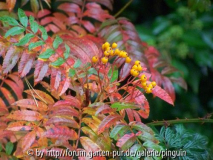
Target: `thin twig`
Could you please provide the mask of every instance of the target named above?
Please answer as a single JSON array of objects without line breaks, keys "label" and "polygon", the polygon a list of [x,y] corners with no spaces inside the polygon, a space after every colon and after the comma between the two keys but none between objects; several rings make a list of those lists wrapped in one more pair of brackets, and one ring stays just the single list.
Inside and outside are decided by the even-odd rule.
[{"label": "thin twig", "polygon": [[127,7],[131,4],[133,0],[131,0],[127,3],[125,3],[127,4],[123,6],[114,16],[114,17],[118,17]]}]

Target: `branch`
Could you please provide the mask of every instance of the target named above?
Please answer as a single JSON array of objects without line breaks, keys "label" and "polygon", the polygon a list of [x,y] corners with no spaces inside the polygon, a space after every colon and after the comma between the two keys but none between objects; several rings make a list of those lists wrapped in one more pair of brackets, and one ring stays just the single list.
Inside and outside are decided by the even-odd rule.
[{"label": "branch", "polygon": [[153,126],[159,126],[163,125],[168,126],[172,124],[187,123],[213,123],[213,119],[201,118],[189,119],[185,118],[187,119],[181,119],[171,120],[155,121],[148,123],[146,123],[146,125]]},{"label": "branch", "polygon": [[133,0],[131,0],[127,3],[126,4],[126,5],[121,8],[114,16],[115,18],[119,16],[131,3]]}]

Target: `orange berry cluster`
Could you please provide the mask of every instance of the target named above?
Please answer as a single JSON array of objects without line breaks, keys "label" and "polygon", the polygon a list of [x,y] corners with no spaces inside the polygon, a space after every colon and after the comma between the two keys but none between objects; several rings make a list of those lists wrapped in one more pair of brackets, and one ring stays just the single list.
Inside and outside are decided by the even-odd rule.
[{"label": "orange berry cluster", "polygon": [[147,78],[145,74],[142,74],[140,78],[141,82],[142,89],[143,87],[146,93],[152,93],[152,89],[156,86],[156,82],[154,81],[150,82],[152,83],[147,84]]},{"label": "orange berry cluster", "polygon": [[[101,58],[101,62],[104,64],[106,64],[108,61],[108,57],[111,56],[119,56],[121,58],[125,58],[125,62],[128,63],[132,62],[131,61],[131,58],[129,57],[127,52],[119,50],[117,47],[117,43],[113,43],[111,46],[109,42],[105,42],[102,46],[102,48],[104,52],[104,57]],[[97,58],[99,57],[96,56],[92,57],[92,61],[93,63],[97,63],[99,59]]]},{"label": "orange berry cluster", "polygon": [[130,71],[130,74],[133,76],[137,77],[139,75],[140,71],[144,70],[143,69],[140,63],[140,61],[136,60]]}]

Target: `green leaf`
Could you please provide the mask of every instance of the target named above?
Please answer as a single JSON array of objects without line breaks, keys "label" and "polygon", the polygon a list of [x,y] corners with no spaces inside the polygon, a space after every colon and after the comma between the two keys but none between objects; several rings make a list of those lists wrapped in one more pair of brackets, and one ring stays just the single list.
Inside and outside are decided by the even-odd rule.
[{"label": "green leaf", "polygon": [[7,155],[11,155],[11,154],[13,150],[14,144],[12,142],[8,142],[6,145],[6,153]]},{"label": "green leaf", "polygon": [[46,29],[42,26],[39,26],[39,29],[42,33],[42,37],[45,41],[48,37],[48,35]]},{"label": "green leaf", "polygon": [[51,63],[52,66],[56,66],[57,67],[62,65],[65,61],[63,58],[59,57],[60,58],[56,60],[56,61]]},{"label": "green leaf", "polygon": [[43,59],[47,59],[48,58],[56,52],[54,50],[49,48],[50,49],[46,49],[46,51],[39,55],[39,58]]},{"label": "green leaf", "polygon": [[117,108],[117,111],[121,111],[120,110],[129,108],[134,109],[138,108],[137,105],[136,105],[132,103],[124,103],[116,102],[112,104],[111,107],[112,108]]},{"label": "green leaf", "polygon": [[34,35],[30,33],[26,34],[19,42],[20,43],[15,43],[16,46],[22,46],[28,43],[31,39],[32,37],[33,39]]},{"label": "green leaf", "polygon": [[82,63],[80,59],[77,59],[77,60],[74,65],[73,67],[76,68],[80,67],[81,63]]},{"label": "green leaf", "polygon": [[89,75],[93,74],[97,75],[98,74],[96,69],[95,68],[91,68],[88,70],[88,74],[91,74]]},{"label": "green leaf", "polygon": [[27,27],[28,23],[28,19],[25,13],[22,9],[19,8],[18,11],[18,16],[21,23],[24,27]]},{"label": "green leaf", "polygon": [[55,36],[57,37],[55,38],[53,44],[53,48],[57,49],[58,47],[63,41],[59,36]]},{"label": "green leaf", "polygon": [[0,142],[0,153],[2,150],[2,144]]},{"label": "green leaf", "polygon": [[69,77],[73,77],[76,73],[74,69],[70,69],[69,72]]},{"label": "green leaf", "polygon": [[10,29],[5,33],[5,38],[9,36],[12,36],[20,34],[24,32],[26,30],[24,28],[18,27],[14,27]]},{"label": "green leaf", "polygon": [[[108,77],[111,78],[110,82],[113,82],[116,81],[118,79],[118,69],[117,68],[114,68],[113,73],[112,73],[112,68],[110,68],[110,71],[108,72]],[[112,76],[112,79],[111,76]],[[113,74],[113,75],[112,75]]]},{"label": "green leaf", "polygon": [[4,17],[0,17],[0,21],[8,23],[10,25],[15,26],[19,25],[18,21],[11,17],[7,16],[2,16]]},{"label": "green leaf", "polygon": [[37,23],[37,22],[34,21],[34,17],[32,16],[30,16],[29,19],[30,23],[30,27],[34,34],[35,33],[38,31],[38,27],[39,27]]},{"label": "green leaf", "polygon": [[121,124],[117,125],[116,125],[110,133],[110,137],[116,140],[120,138],[125,134],[126,134],[129,129],[128,130],[128,126],[124,125],[119,125]]},{"label": "green leaf", "polygon": [[37,41],[39,42],[31,43],[29,45],[29,50],[33,50],[32,49],[45,44],[43,41]]},{"label": "green leaf", "polygon": [[69,57],[70,53],[70,47],[66,44],[65,43],[65,47],[64,58],[67,59]]}]

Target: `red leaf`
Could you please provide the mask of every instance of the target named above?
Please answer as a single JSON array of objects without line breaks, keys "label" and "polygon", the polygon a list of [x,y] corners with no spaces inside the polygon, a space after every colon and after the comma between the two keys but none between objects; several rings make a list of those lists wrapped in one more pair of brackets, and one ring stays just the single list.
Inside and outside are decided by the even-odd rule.
[{"label": "red leaf", "polygon": [[[63,99],[65,99],[65,101],[69,101],[69,103],[72,107],[73,106],[77,108],[81,108],[81,102],[75,97],[68,95],[66,97],[65,95]],[[56,105],[55,103],[54,107]],[[71,101],[73,102],[70,102]]]},{"label": "red leaf", "polygon": [[51,128],[45,132],[43,136],[45,137],[52,138],[62,139],[66,140],[68,139],[72,140],[76,140],[78,137],[77,133],[73,130],[68,128],[69,127],[62,126],[59,126]]},{"label": "red leaf", "polygon": [[102,133],[103,131],[104,133],[104,130],[110,127],[115,124],[115,123],[121,119],[122,119],[122,117],[118,115],[110,115],[106,117],[105,117],[101,123],[98,130],[98,134]]},{"label": "red leaf", "polygon": [[8,102],[11,104],[16,101],[15,100],[15,99],[11,92],[6,89],[7,88],[1,87],[0,90]]},{"label": "red leaf", "polygon": [[22,55],[21,59],[19,63],[18,70],[19,74],[21,74],[21,77],[27,76],[25,75],[28,74],[33,65],[34,60],[34,56],[31,56],[31,54],[24,52]]},{"label": "red leaf", "polygon": [[[42,101],[43,101],[44,99],[45,103],[52,104],[54,103],[54,99],[48,94],[42,91],[34,89],[34,91],[37,93],[32,92],[34,93],[34,97]],[[32,96],[31,90],[25,90],[24,92]]]},{"label": "red leaf", "polygon": [[126,112],[129,120],[129,122],[134,121],[134,117],[132,109],[125,109]]},{"label": "red leaf", "polygon": [[79,126],[77,122],[71,117],[67,116],[55,116],[53,117],[52,117],[47,121],[45,125],[49,125],[53,123],[58,125],[62,125],[67,126],[74,128],[79,128]]},{"label": "red leaf", "polygon": [[164,87],[165,91],[167,91],[167,92],[170,96],[172,99],[174,103],[175,100],[175,90],[172,83],[170,79],[166,77],[163,77],[163,89]]},{"label": "red leaf", "polygon": [[51,18],[53,23],[58,26],[61,30],[66,30],[66,26],[62,21],[61,19],[58,19],[54,17]]},{"label": "red leaf", "polygon": [[115,112],[115,109],[110,108],[110,106],[105,104],[104,104],[100,106],[97,110],[95,114],[96,115],[98,115],[100,113],[104,114],[109,113]]},{"label": "red leaf", "polygon": [[90,151],[94,152],[99,151],[102,149],[97,145],[99,144],[97,144],[90,139],[90,138],[82,136],[81,138],[80,136],[80,141],[82,145],[87,152],[92,152]]},{"label": "red leaf", "polygon": [[28,133],[23,137],[21,142],[23,142],[21,144],[23,151],[24,152],[28,150],[34,142],[36,137],[36,135],[35,131],[32,131]]},{"label": "red leaf", "polygon": [[16,131],[26,131],[31,130],[31,127],[30,126],[26,126],[25,127],[24,122],[18,121],[20,122],[13,122],[8,125],[7,130]]},{"label": "red leaf", "polygon": [[40,60],[37,60],[34,73],[35,83],[34,81],[35,84],[42,80],[46,74],[49,68],[49,67],[48,63],[46,63]]},{"label": "red leaf", "polygon": [[66,12],[72,12],[77,13],[81,13],[81,10],[79,6],[73,3],[61,3],[63,4],[59,5],[58,9],[60,9]]},{"label": "red leaf", "polygon": [[114,1],[104,0],[99,1],[101,0],[89,0],[87,1],[91,2],[89,1],[99,3],[105,6],[111,10],[113,9],[113,4],[112,6],[113,3],[112,2]]},{"label": "red leaf", "polygon": [[89,21],[86,21],[82,20],[81,22],[86,29],[91,33],[95,32],[95,28],[93,24]]},{"label": "red leaf", "polygon": [[[38,111],[47,111],[48,109],[48,107],[44,102],[38,101],[37,100],[37,104],[36,104],[35,100],[33,99],[24,99],[17,101],[11,105],[22,107],[20,108],[24,107],[22,108],[27,108]],[[38,106],[36,105],[39,104],[38,105]]]},{"label": "red leaf", "polygon": [[38,121],[42,119],[43,118],[41,114],[35,111],[25,110],[17,110],[19,111],[15,111],[11,113],[11,114],[7,117],[15,120],[19,120],[34,121]]},{"label": "red leaf", "polygon": [[14,46],[13,46],[9,48],[4,59],[2,69],[3,69],[3,73],[7,73],[11,71],[18,61],[20,54],[20,52],[21,50]]},{"label": "red leaf", "polygon": [[45,16],[50,14],[52,12],[46,9],[43,9],[39,11],[37,17],[40,18],[44,17]]},{"label": "red leaf", "polygon": [[24,89],[24,85],[22,80],[20,78],[17,72],[13,72],[13,74],[9,74],[9,76],[8,77],[12,79],[17,85],[22,91]]},{"label": "red leaf", "polygon": [[60,105],[62,106],[51,107],[50,110],[51,111],[53,112],[50,112],[50,116],[57,116],[61,115],[74,116],[78,118],[79,116],[79,112],[73,108],[69,106],[68,106]]},{"label": "red leaf", "polygon": [[172,98],[171,98],[167,92],[160,87],[159,86],[155,86],[152,90],[153,95],[154,95],[160,98],[168,103],[172,105],[174,105]]},{"label": "red leaf", "polygon": [[116,146],[117,146],[121,148],[123,149],[121,150],[127,150],[129,148],[135,143],[136,137],[134,133],[129,133],[131,134],[126,134],[117,141]]},{"label": "red leaf", "polygon": [[10,87],[15,93],[18,99],[22,99],[23,98],[22,95],[23,89],[22,88],[18,86],[19,85],[14,82],[8,79],[7,79],[3,82],[6,84],[9,86],[10,86]]},{"label": "red leaf", "polygon": [[46,30],[49,31],[50,30],[55,33],[59,32],[60,30],[56,25],[52,24],[48,24],[47,28],[48,27]]}]

